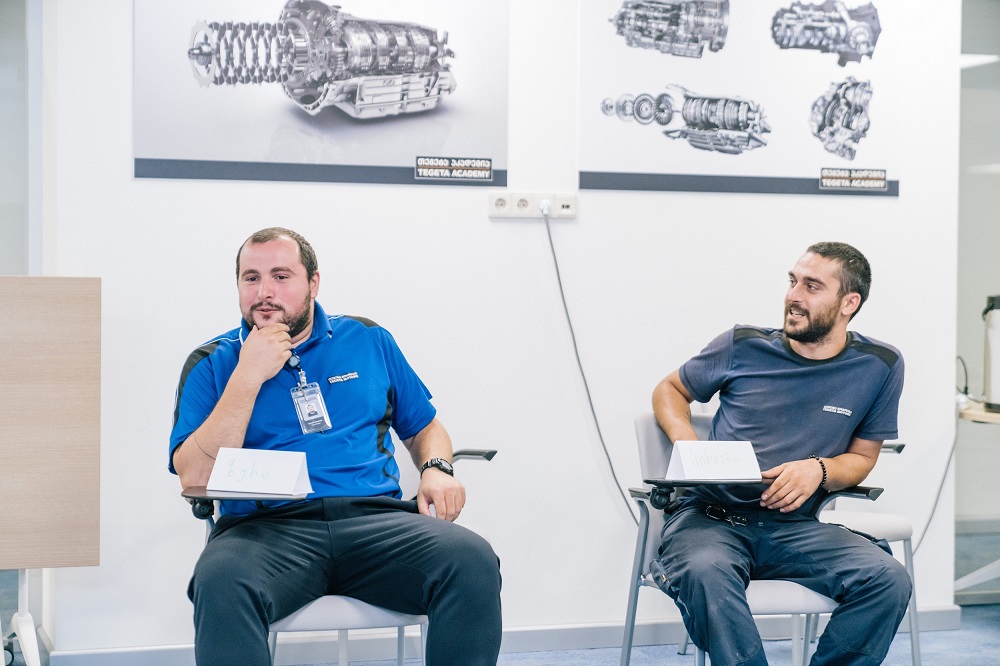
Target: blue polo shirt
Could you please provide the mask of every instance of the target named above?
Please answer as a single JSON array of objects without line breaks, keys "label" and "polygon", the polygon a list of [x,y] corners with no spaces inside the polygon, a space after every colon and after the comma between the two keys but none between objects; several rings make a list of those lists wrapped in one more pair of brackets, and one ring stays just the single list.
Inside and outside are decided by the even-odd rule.
[{"label": "blue polo shirt", "polygon": [[[319,433],[302,434],[291,392],[299,380],[296,372],[286,367],[262,385],[251,416],[243,447],[305,452],[313,491],[309,498],[333,496],[401,496],[398,467],[390,427],[402,441],[413,436],[430,423],[436,415],[430,393],[407,362],[389,332],[369,320],[341,315],[330,316],[315,302],[313,329],[309,338],[295,348],[308,382],[319,383],[333,428]],[[174,473],[173,452],[204,422],[219,400],[238,361],[242,342],[250,332],[246,324],[208,342],[192,352],[185,364],[177,390],[173,429],[171,433],[168,467]],[[238,514],[252,512],[254,505],[247,502],[223,502],[223,513]]]}]

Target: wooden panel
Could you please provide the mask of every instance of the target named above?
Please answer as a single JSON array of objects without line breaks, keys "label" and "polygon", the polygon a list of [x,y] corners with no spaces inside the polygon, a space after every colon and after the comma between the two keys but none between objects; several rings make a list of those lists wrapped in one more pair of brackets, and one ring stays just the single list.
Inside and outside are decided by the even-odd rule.
[{"label": "wooden panel", "polygon": [[0,569],[88,566],[99,564],[101,315],[100,279],[92,278],[26,277],[0,277],[0,302],[4,307],[4,334],[0,347],[0,508],[5,516],[0,536]]}]

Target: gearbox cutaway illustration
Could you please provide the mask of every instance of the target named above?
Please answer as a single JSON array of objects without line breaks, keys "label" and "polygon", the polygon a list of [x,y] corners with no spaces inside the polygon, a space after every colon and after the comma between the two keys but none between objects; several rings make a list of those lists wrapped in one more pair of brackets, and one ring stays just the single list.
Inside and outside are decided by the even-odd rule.
[{"label": "gearbox cutaway illustration", "polygon": [[672,1],[646,0],[626,0],[610,22],[616,26],[617,33],[625,38],[626,44],[631,47],[654,49],[666,54],[696,58],[702,57],[706,45],[715,53],[725,45],[728,30],[729,10],[729,0],[708,1],[702,0]]},{"label": "gearbox cutaway illustration", "polygon": [[657,95],[646,93],[637,95],[625,94],[614,100],[606,97],[601,106],[603,113],[608,116],[615,116],[624,121],[634,120],[640,124],[654,123],[666,128],[662,133],[670,139],[684,139],[695,148],[729,154],[738,154],[767,145],[763,135],[771,130],[760,105],[753,101],[735,97],[715,97],[696,94],[676,85],[668,85],[668,89],[683,95],[683,102],[678,113],[676,99],[668,92]]},{"label": "gearbox cutaway illustration", "polygon": [[432,109],[457,87],[447,59],[455,55],[447,46],[448,33],[413,23],[358,18],[341,11],[341,7],[314,0],[288,0],[276,22],[203,22],[194,27],[188,54],[196,80],[203,86],[280,83],[288,97],[312,116],[331,105],[356,118],[377,118]]},{"label": "gearbox cutaway illustration", "polygon": [[827,0],[823,5],[817,5],[795,2],[788,8],[779,10],[773,19],[772,30],[774,41],[783,49],[810,49],[839,54],[839,64],[844,67],[849,61],[860,62],[863,56],[871,57],[881,31],[877,9],[872,3],[848,9],[841,0]]},{"label": "gearbox cutaway illustration", "polygon": [[849,160],[855,159],[859,140],[865,137],[870,126],[869,105],[872,95],[872,89],[870,82],[857,80],[849,76],[845,81],[832,83],[829,89],[813,103],[810,116],[810,126],[814,135],[821,140],[825,149],[829,152]]}]

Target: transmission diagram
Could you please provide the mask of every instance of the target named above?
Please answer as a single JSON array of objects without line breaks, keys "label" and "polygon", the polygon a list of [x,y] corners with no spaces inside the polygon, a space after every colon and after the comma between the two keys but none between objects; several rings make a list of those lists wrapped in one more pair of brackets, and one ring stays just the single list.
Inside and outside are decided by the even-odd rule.
[{"label": "transmission diagram", "polygon": [[881,30],[877,9],[871,3],[848,10],[842,0],[827,0],[822,6],[795,2],[788,8],[779,10],[773,19],[772,30],[774,41],[783,49],[793,48],[818,50],[825,53],[838,53],[840,66],[845,66],[849,61],[860,62],[863,56],[871,57]]},{"label": "transmission diagram", "polygon": [[341,11],[341,7],[314,0],[288,0],[276,22],[220,22],[200,23],[193,28],[188,54],[196,81],[204,86],[280,83],[287,95],[301,108],[313,116],[332,105],[353,117],[367,119],[430,110],[457,87],[447,59],[455,56],[447,45],[448,33],[413,23],[359,18]]},{"label": "transmission diagram", "polygon": [[614,99],[606,98],[600,107],[606,116],[615,116],[624,121],[634,120],[643,125],[654,123],[664,128],[664,135],[672,139],[684,139],[695,148],[729,154],[738,154],[767,145],[763,135],[771,131],[762,109],[756,102],[736,97],[713,97],[695,94],[678,85],[668,85],[668,89],[684,97],[678,113],[677,100],[668,92],[657,95],[646,93],[636,95],[626,94]]},{"label": "transmission diagram", "polygon": [[617,33],[625,38],[626,44],[631,47],[654,49],[666,54],[696,58],[702,57],[706,44],[714,53],[724,47],[727,35],[729,14],[729,0],[708,1],[704,0],[671,1],[651,0],[626,0],[610,22],[615,25]]},{"label": "transmission diagram", "polygon": [[829,89],[813,103],[810,116],[810,126],[813,134],[822,141],[824,148],[829,152],[852,161],[856,155],[858,142],[865,137],[870,126],[869,105],[872,95],[872,88],[870,82],[857,80],[849,76],[845,81],[832,83]]}]

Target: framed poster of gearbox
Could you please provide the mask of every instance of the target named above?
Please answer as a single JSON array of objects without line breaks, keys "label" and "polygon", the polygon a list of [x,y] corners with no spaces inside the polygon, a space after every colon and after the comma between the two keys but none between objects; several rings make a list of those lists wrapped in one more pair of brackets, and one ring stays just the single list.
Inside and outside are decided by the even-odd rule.
[{"label": "framed poster of gearbox", "polygon": [[894,29],[899,34],[904,8],[899,0],[602,0],[580,4],[580,189],[599,189],[899,196],[899,181],[889,178],[901,153],[892,118],[899,97],[891,73]]},{"label": "framed poster of gearbox", "polygon": [[183,178],[507,186],[507,131],[508,1],[497,0],[468,11],[448,0],[359,0],[334,4],[316,0],[173,0],[169,2],[134,2],[134,175],[140,178]]}]

